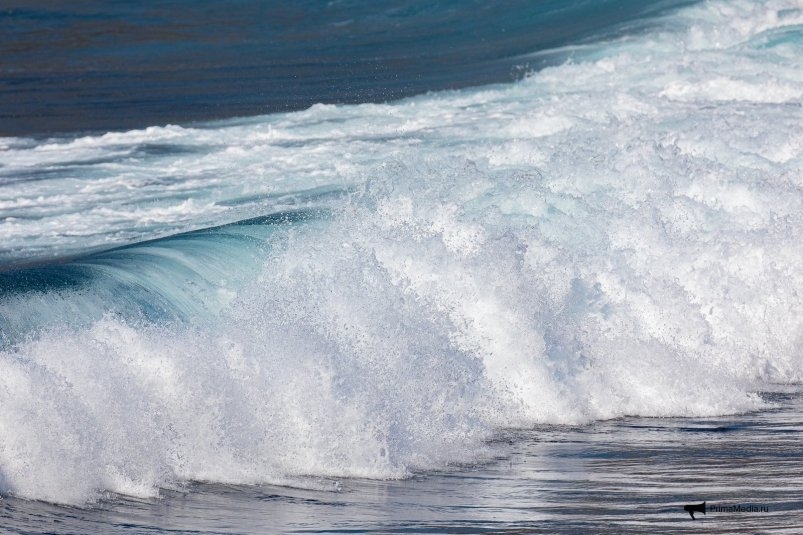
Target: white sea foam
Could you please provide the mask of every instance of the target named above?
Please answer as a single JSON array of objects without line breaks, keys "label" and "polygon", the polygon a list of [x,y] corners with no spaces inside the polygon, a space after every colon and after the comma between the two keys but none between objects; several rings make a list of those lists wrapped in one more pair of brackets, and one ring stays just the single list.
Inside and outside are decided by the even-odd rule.
[{"label": "white sea foam", "polygon": [[[3,174],[82,160],[87,167],[59,179],[7,184],[0,188],[0,204],[20,213],[0,224],[6,247],[62,248],[77,235],[82,246],[96,243],[94,235],[134,237],[141,222],[172,229],[252,214],[264,201],[241,204],[232,201],[322,186],[356,185],[333,219],[277,230],[259,277],[224,291],[226,304],[195,323],[147,324],[110,314],[88,327],[53,326],[0,352],[0,492],[72,504],[96,499],[102,490],[145,496],[192,479],[241,483],[290,482],[301,476],[401,477],[413,470],[475,459],[495,429],[543,422],[578,423],[624,415],[708,415],[749,410],[760,405],[751,392],[769,382],[802,380],[803,151],[801,94],[803,1],[707,2],[668,18],[664,30],[598,47],[572,63],[547,69],[517,84],[430,95],[386,105],[316,106],[304,112],[244,120],[202,129],[172,127],[35,145],[19,140],[5,141]],[[120,159],[145,142],[198,150]]]}]

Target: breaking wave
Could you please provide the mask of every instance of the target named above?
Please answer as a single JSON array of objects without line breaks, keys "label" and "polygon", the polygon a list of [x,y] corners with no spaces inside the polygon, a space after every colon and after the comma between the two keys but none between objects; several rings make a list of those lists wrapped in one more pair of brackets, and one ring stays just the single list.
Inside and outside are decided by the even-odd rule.
[{"label": "breaking wave", "polygon": [[[147,140],[154,149],[146,166],[155,178],[167,167],[177,190],[218,166],[226,184],[236,181],[235,169],[263,179],[280,166],[286,183],[280,194],[323,189],[335,194],[284,197],[232,187],[245,216],[279,206],[270,216],[93,253],[75,252],[64,232],[51,240],[64,255],[58,263],[40,259],[49,250],[42,229],[58,220],[68,229],[72,215],[49,222],[33,196],[30,221],[19,214],[2,226],[9,243],[40,235],[37,263],[1,272],[0,431],[0,493],[57,502],[84,503],[113,492],[147,497],[190,481],[302,484],[309,476],[390,478],[483,457],[496,430],[542,423],[575,424],[632,414],[655,416],[724,414],[762,407],[755,392],[770,383],[801,381],[803,197],[803,89],[803,4],[794,1],[710,2],[669,15],[653,33],[577,49],[574,61],[539,72],[516,84],[434,94],[383,105],[316,106],[306,111],[191,128],[169,127],[38,145],[5,139],[8,167],[31,165],[37,151],[73,159],[72,149],[113,154]],[[173,213],[205,220],[199,202],[223,207],[206,193],[157,206],[162,232],[176,227]],[[91,182],[62,180],[64,206],[101,205]],[[121,201],[97,216],[96,226],[76,227],[76,235],[118,235],[128,222],[105,234],[103,217],[128,206]],[[193,166],[179,146],[207,146],[214,138],[215,146]],[[130,178],[144,163],[86,164],[102,174],[119,164]]]}]

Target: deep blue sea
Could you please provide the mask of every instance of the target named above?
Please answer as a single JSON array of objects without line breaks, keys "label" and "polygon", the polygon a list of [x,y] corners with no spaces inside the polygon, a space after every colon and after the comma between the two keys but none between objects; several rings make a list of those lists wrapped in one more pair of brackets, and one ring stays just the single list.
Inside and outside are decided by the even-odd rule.
[{"label": "deep blue sea", "polygon": [[[0,1],[0,534],[474,533],[801,533],[803,522],[803,0],[329,1]],[[694,519],[683,506],[698,505]]]}]

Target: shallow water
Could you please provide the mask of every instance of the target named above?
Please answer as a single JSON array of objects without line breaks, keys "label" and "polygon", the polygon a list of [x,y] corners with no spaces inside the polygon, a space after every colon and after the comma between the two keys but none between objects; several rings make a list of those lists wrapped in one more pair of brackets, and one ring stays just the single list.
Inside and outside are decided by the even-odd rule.
[{"label": "shallow water", "polygon": [[[238,486],[192,483],[183,492],[163,491],[159,499],[143,500],[112,498],[91,508],[65,507],[10,498],[0,502],[0,522],[9,532],[30,534],[57,533],[463,533],[696,533],[797,533],[803,530],[803,426],[799,416],[803,410],[803,388],[775,386],[778,391],[761,395],[775,406],[760,412],[717,418],[650,418],[628,417],[581,426],[547,426],[501,433],[493,444],[494,458],[484,463],[416,475],[404,480],[309,479],[309,489],[274,486]],[[709,507],[739,505],[757,507],[758,512],[729,513],[712,511]],[[682,506],[707,501],[708,511],[692,520]]]}]

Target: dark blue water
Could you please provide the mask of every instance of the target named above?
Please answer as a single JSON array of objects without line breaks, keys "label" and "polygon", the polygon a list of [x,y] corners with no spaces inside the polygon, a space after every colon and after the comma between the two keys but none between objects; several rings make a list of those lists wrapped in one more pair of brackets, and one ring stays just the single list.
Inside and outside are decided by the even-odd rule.
[{"label": "dark blue water", "polygon": [[515,80],[529,70],[543,66],[550,58],[524,58],[520,55],[622,32],[622,24],[638,20],[643,29],[647,18],[689,0],[505,0],[490,2],[455,0],[432,2],[428,0],[253,2],[242,0],[207,1],[169,0],[156,2],[9,0],[0,5],[0,135],[26,135],[88,130],[103,131],[302,109],[316,103],[344,103],[385,101],[422,92]]}]

